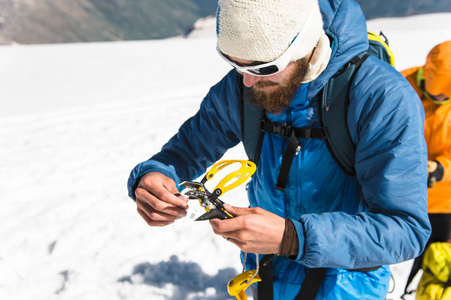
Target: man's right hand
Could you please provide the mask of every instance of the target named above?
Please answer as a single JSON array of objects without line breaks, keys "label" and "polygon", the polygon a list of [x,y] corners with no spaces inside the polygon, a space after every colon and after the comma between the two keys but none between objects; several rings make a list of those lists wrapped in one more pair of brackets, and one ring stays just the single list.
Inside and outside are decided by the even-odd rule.
[{"label": "man's right hand", "polygon": [[187,206],[188,199],[181,195],[172,179],[158,172],[151,172],[146,174],[141,178],[138,186],[135,191],[136,202],[138,212],[149,226],[165,226],[171,224],[176,220],[185,217],[187,213],[188,205]]}]

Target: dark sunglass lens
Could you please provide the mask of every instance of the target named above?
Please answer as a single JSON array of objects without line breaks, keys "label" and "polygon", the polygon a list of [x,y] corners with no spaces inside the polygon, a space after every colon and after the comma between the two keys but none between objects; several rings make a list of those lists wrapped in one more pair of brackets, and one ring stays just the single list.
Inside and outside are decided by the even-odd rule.
[{"label": "dark sunglass lens", "polygon": [[433,100],[438,101],[446,101],[450,99],[448,98],[446,98],[443,94],[437,95],[433,95],[426,91],[427,95]]},{"label": "dark sunglass lens", "polygon": [[255,69],[249,70],[250,72],[255,74],[256,75],[270,75],[278,72],[279,70],[277,66],[276,65],[272,65],[267,67]]}]

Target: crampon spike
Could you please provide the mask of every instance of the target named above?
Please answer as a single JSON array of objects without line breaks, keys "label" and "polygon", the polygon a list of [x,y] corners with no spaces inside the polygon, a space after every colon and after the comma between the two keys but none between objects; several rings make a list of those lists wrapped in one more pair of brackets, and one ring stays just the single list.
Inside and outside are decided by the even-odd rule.
[{"label": "crampon spike", "polygon": [[217,218],[222,220],[231,218],[231,216],[229,214],[222,210],[217,208],[218,209],[212,209],[208,211],[202,215],[198,217],[195,221],[201,221],[215,219]]}]

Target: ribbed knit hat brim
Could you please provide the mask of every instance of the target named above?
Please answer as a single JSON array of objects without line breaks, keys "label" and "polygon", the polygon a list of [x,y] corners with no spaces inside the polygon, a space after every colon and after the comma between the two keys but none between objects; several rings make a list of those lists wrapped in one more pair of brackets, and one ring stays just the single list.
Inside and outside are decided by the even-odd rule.
[{"label": "ribbed knit hat brim", "polygon": [[323,31],[323,23],[317,0],[219,0],[219,4],[217,16],[217,25],[218,47],[220,51],[229,56],[241,59],[263,62],[273,61],[283,54],[301,29],[305,28],[302,35],[297,37],[303,40],[294,52],[292,61],[305,57],[316,46]]}]

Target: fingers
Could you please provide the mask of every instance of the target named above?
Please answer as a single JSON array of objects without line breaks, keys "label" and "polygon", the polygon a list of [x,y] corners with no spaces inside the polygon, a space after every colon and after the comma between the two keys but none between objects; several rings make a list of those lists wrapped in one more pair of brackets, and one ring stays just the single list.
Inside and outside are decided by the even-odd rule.
[{"label": "fingers", "polygon": [[177,189],[173,180],[159,173],[154,172],[146,174],[141,180],[138,187],[135,191],[137,211],[149,226],[163,226],[171,224],[176,220],[186,216],[186,211],[188,207],[187,202],[189,200],[182,196]]},{"label": "fingers", "polygon": [[138,210],[144,213],[151,219],[157,221],[171,220],[175,220],[186,216],[186,210],[169,204],[162,201],[151,194],[147,193],[146,195],[142,195],[137,198],[136,202]]},{"label": "fingers", "polygon": [[240,226],[236,223],[236,218],[232,218],[234,219],[223,220],[215,219],[209,220],[211,226],[215,234],[218,234],[224,237],[229,237],[231,236],[226,234],[231,233],[232,233],[238,230],[239,230]]},{"label": "fingers", "polygon": [[225,203],[223,207],[229,213],[234,216],[234,218],[225,220],[215,219],[209,220],[210,224],[212,227],[214,233],[221,236],[226,239],[230,242],[240,247],[246,239],[247,231],[243,230],[243,228],[248,228],[252,227],[251,225],[252,221],[241,217],[246,215],[257,214],[257,208],[245,208],[235,207]]},{"label": "fingers", "polygon": [[159,173],[153,172],[147,174],[141,179],[137,189],[136,188],[135,194],[138,198],[138,193],[141,193],[142,196],[147,196],[141,189],[146,191],[151,194],[158,199],[174,206],[181,207],[179,208],[187,209],[187,203],[188,199],[180,195],[180,194],[173,180]]},{"label": "fingers", "polygon": [[231,243],[235,245],[239,248],[241,249],[243,247],[244,243],[232,237],[224,237],[224,238],[226,241]]},{"label": "fingers", "polygon": [[138,212],[141,216],[146,222],[149,226],[165,226],[174,223],[175,220],[168,220],[171,218],[166,218],[166,220],[158,221],[153,219],[148,215],[148,211],[144,210],[143,210],[139,207],[137,208]]},{"label": "fingers", "polygon": [[281,241],[285,227],[285,219],[273,213],[264,210],[260,208],[234,208],[230,206],[225,207],[228,211],[238,215],[231,219],[222,220],[216,219],[210,221],[214,233],[221,236],[237,246],[245,252],[249,252],[265,254],[270,253],[275,253],[279,250]]},{"label": "fingers", "polygon": [[225,210],[234,216],[242,216],[252,214],[257,214],[258,212],[258,208],[248,208],[231,206],[231,205],[224,203],[223,207],[224,207]]},{"label": "fingers", "polygon": [[[150,208],[156,211],[172,216],[176,217],[181,216],[182,213],[185,212],[188,207],[186,203],[181,199],[182,207],[178,206],[180,202],[174,201],[172,197],[179,198],[171,194],[171,196],[165,195],[169,193],[167,193],[159,197],[142,188],[138,188],[135,192],[136,196],[136,200],[137,206],[144,210]],[[176,203],[176,205],[173,204]]]},{"label": "fingers", "polygon": [[257,215],[260,208],[239,208],[228,205],[223,207],[236,217],[227,220],[213,219],[209,221],[215,234],[221,235],[226,238],[232,238],[238,241],[242,241],[247,239],[249,237],[246,236],[247,232],[253,231],[259,226],[257,218],[252,217],[252,215]]},{"label": "fingers", "polygon": [[224,206],[224,209],[232,215],[236,217],[237,216],[241,215],[242,212],[241,211],[239,207],[235,207],[228,204],[224,203],[223,208]]},{"label": "fingers", "polygon": [[[239,248],[245,252],[255,252],[254,250],[253,243],[249,242],[254,239],[252,237],[252,232],[244,229],[233,231],[219,231],[213,227],[213,225],[212,224],[213,230],[213,232],[218,235],[222,236],[226,241],[235,245]],[[228,220],[224,220],[220,222],[226,222],[228,223],[234,219],[230,219]]]},{"label": "fingers", "polygon": [[213,232],[218,235],[222,236],[226,241],[234,244],[238,246],[239,248],[243,243],[244,245],[245,238],[243,235],[243,231],[236,231],[224,232],[220,232],[213,228]]},{"label": "fingers", "polygon": [[218,219],[209,220],[211,225],[215,229],[219,232],[230,232],[239,230],[243,228],[251,228],[256,225],[254,222],[255,219],[251,217],[249,218],[239,218],[241,217],[261,214],[263,211],[262,209],[257,207],[251,208],[246,208],[236,207],[226,204],[224,204],[223,208],[235,217],[231,219],[229,219],[225,222]]}]

